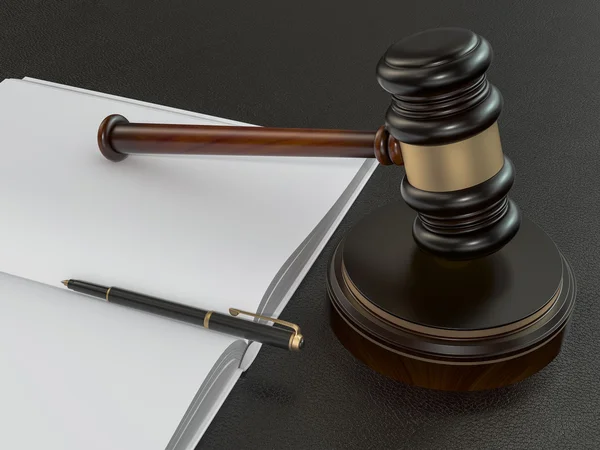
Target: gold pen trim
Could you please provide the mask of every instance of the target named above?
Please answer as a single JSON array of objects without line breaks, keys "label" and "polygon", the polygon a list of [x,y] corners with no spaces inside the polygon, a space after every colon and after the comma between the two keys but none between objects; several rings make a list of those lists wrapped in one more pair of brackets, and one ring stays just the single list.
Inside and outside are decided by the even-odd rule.
[{"label": "gold pen trim", "polygon": [[233,308],[229,308],[229,312],[232,316],[245,315],[257,318],[266,320],[289,328],[293,330],[293,332],[290,338],[288,345],[289,350],[296,351],[300,350],[303,341],[303,337],[299,326],[290,322],[285,321],[278,319],[273,318],[252,313]]},{"label": "gold pen trim", "polygon": [[203,326],[208,329],[209,327],[209,321],[211,316],[213,312],[214,311],[208,311],[205,315],[203,322]]},{"label": "gold pen trim", "polygon": [[106,292],[105,297],[106,301],[109,301],[109,294],[112,288],[113,287],[109,287],[107,291]]}]

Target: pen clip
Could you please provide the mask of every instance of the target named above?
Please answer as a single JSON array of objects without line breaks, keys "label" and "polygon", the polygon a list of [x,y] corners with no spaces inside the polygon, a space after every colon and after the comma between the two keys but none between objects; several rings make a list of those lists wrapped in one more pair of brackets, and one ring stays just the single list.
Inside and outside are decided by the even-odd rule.
[{"label": "pen clip", "polygon": [[289,345],[289,350],[300,350],[304,342],[304,338],[303,337],[299,326],[290,322],[261,315],[256,314],[249,312],[233,308],[229,308],[229,312],[232,316],[245,315],[252,317],[261,319],[275,323],[289,328],[293,330],[293,334],[290,338]]}]

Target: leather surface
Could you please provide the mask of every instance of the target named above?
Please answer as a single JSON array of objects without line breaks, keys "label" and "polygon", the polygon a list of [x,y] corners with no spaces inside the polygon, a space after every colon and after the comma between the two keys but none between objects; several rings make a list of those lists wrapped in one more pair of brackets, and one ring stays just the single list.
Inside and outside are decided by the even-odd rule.
[{"label": "leather surface", "polygon": [[516,166],[516,183],[510,193],[524,213],[547,230],[572,265],[578,282],[578,298],[567,340],[559,357],[541,373],[515,386],[485,393],[440,393],[404,386],[380,376],[353,359],[336,340],[328,324],[325,273],[329,257],[343,233],[370,211],[400,197],[401,168],[379,167],[281,316],[302,326],[308,345],[300,355],[264,347],[250,370],[242,377],[205,434],[198,449],[463,449],[600,448],[600,349],[599,336],[600,194],[597,180],[600,167],[600,3],[594,0],[575,1],[547,0],[480,2],[473,1],[417,0],[356,1],[338,0],[268,1],[198,0],[192,1],[106,0],[22,1],[3,0],[0,10],[0,77],[29,76],[268,126],[377,129],[382,123],[389,99],[374,79],[376,63],[389,45],[406,35],[436,26],[463,26],[487,37],[496,54],[488,75],[505,99],[500,125],[503,148]]}]

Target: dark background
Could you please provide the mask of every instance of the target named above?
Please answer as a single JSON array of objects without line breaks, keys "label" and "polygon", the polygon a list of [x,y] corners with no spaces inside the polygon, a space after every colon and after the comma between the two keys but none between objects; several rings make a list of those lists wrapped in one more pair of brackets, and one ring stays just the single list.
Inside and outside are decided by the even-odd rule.
[{"label": "dark background", "polygon": [[326,266],[335,244],[349,227],[370,211],[399,197],[402,168],[379,167],[281,316],[301,325],[310,345],[298,356],[264,347],[251,369],[240,380],[201,441],[199,449],[314,449],[600,448],[600,393],[598,328],[600,316],[598,267],[600,194],[597,180],[600,164],[598,114],[600,110],[600,1],[484,1],[414,0],[367,1],[321,0],[285,1],[181,0],[7,1],[0,2],[0,78],[28,76],[266,126],[375,129],[382,124],[389,97],[375,82],[375,64],[390,44],[408,35],[434,26],[466,26],[490,40],[496,56],[488,75],[504,96],[505,104],[500,122],[504,150],[517,167],[517,179],[511,194],[526,215],[546,229],[575,269],[579,292],[571,327],[561,355],[541,373],[513,387],[482,393],[438,393],[405,386],[381,377],[352,358],[338,342],[328,326],[325,281]]}]

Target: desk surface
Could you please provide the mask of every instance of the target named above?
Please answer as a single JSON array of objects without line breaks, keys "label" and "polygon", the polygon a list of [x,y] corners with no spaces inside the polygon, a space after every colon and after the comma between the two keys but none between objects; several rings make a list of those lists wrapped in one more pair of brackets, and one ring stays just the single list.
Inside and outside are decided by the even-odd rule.
[{"label": "desk surface", "polygon": [[597,179],[600,168],[600,3],[594,0],[471,1],[419,0],[356,1],[338,0],[269,1],[215,0],[195,1],[101,0],[36,1],[4,0],[0,13],[0,77],[33,77],[268,126],[375,129],[381,125],[389,99],[375,81],[375,63],[390,44],[409,34],[434,26],[466,26],[490,40],[496,56],[488,75],[506,100],[500,122],[503,147],[516,166],[517,178],[511,194],[526,215],[544,227],[572,264],[577,278],[579,293],[569,335],[560,357],[537,376],[510,388],[476,394],[438,393],[407,387],[381,377],[354,360],[334,337],[327,323],[326,264],[342,234],[366,213],[399,197],[402,168],[379,167],[281,317],[301,324],[310,345],[301,354],[285,356],[275,349],[264,348],[252,367],[238,383],[200,443],[199,449],[258,449],[575,448],[600,447],[600,340],[599,266],[600,262],[600,190]]}]

